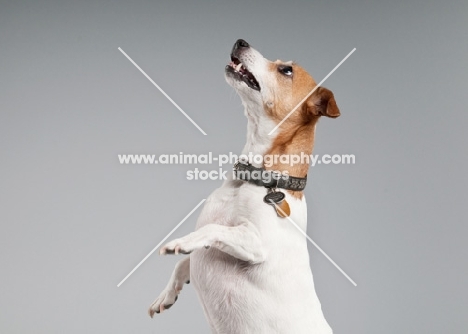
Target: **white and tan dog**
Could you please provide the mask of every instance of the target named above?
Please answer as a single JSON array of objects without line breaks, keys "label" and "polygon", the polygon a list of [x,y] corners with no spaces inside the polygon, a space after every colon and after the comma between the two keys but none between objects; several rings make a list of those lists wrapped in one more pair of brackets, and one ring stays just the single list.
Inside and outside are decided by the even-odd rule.
[{"label": "white and tan dog", "polygon": [[[208,197],[198,221],[196,231],[182,238],[173,240],[161,248],[160,254],[190,254],[178,262],[167,286],[149,309],[150,316],[161,312],[174,304],[185,283],[193,282],[213,333],[224,334],[256,334],[267,333],[318,334],[333,333],[323,315],[320,302],[316,294],[310,266],[306,238],[287,219],[279,217],[274,208],[263,201],[267,188],[231,177]],[[227,81],[241,97],[248,120],[247,142],[242,154],[296,155],[312,153],[316,123],[321,115],[336,117],[340,115],[332,93],[328,89],[320,87],[285,121],[273,135],[268,134],[317,84],[303,68],[292,62],[272,61],[267,60],[244,40],[238,40],[232,49],[231,62],[226,68],[225,75]],[[305,232],[307,224],[307,207],[302,191],[285,190],[290,209],[290,218]],[[305,178],[309,167],[308,162],[302,162],[292,166],[278,162],[265,169],[286,172],[293,177]]]}]

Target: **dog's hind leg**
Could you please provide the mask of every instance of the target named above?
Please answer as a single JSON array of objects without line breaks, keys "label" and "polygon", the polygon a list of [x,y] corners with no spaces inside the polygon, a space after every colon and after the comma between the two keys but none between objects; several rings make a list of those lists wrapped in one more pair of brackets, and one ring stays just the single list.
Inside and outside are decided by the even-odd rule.
[{"label": "dog's hind leg", "polygon": [[151,305],[148,310],[149,315],[153,317],[154,313],[160,313],[166,309],[168,309],[174,304],[178,297],[178,295],[182,289],[184,284],[190,284],[190,256],[187,256],[176,264],[175,268],[167,285],[165,289],[161,293],[158,297]]}]

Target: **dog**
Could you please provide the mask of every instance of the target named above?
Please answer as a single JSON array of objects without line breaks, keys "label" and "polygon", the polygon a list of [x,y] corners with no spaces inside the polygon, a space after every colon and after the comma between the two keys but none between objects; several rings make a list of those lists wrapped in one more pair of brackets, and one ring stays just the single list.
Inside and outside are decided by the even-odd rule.
[{"label": "dog", "polygon": [[[288,174],[289,178],[274,178],[270,181],[245,176],[237,179],[235,173],[207,198],[197,223],[195,232],[167,243],[160,250],[160,254],[189,254],[178,262],[166,287],[150,307],[148,312],[151,317],[156,313],[161,313],[173,305],[184,285],[193,282],[212,332],[219,334],[259,334],[263,333],[328,334],[333,332],[323,314],[320,302],[316,294],[310,265],[306,239],[289,220],[305,231],[307,226],[307,209],[303,191],[310,162],[302,161],[293,165],[279,161],[266,168],[263,163],[252,161],[237,162],[235,171],[255,171],[266,172],[277,171]],[[340,115],[333,93],[326,88],[318,87],[315,81],[304,69],[294,62],[272,61],[266,59],[244,40],[238,39],[231,50],[231,62],[225,67],[225,79],[240,96],[248,120],[247,139],[242,155],[290,155],[311,154],[314,144],[314,136],[317,122],[321,116],[335,118]],[[272,135],[268,134],[299,104],[297,108]],[[314,94],[308,94],[315,88]]]}]

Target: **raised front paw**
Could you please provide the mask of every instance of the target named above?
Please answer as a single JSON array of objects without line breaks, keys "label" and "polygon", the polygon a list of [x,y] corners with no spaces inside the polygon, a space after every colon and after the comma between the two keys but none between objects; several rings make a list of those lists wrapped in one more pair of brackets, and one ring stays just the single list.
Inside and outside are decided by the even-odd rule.
[{"label": "raised front paw", "polygon": [[153,318],[154,314],[157,313],[157,314],[161,313],[165,310],[168,309],[177,301],[178,297],[177,293],[175,290],[171,289],[172,290],[164,290],[158,297],[151,305],[148,310],[148,312],[151,318]]},{"label": "raised front paw", "polygon": [[182,238],[175,239],[163,246],[160,250],[160,255],[171,254],[189,254],[197,249],[206,248],[206,249],[210,248],[211,242],[203,235],[197,234],[197,231]]}]

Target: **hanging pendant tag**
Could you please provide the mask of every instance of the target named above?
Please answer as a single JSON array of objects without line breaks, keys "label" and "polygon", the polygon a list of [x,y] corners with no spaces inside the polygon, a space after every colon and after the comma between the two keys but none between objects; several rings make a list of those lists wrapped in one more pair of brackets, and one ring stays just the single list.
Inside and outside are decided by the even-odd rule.
[{"label": "hanging pendant tag", "polygon": [[268,204],[273,206],[278,216],[282,218],[288,217],[290,214],[290,208],[288,203],[285,199],[285,194],[280,191],[272,190],[263,198],[264,202]]},{"label": "hanging pendant tag", "polygon": [[281,192],[277,191],[272,191],[265,195],[263,201],[268,204],[273,205],[272,202],[276,204],[278,204],[282,202],[285,198],[285,194]]},{"label": "hanging pendant tag", "polygon": [[285,200],[284,199],[281,203],[277,204],[277,208],[276,206],[275,209],[277,213],[278,216],[282,218],[289,217],[290,215],[290,208],[288,202]]}]

